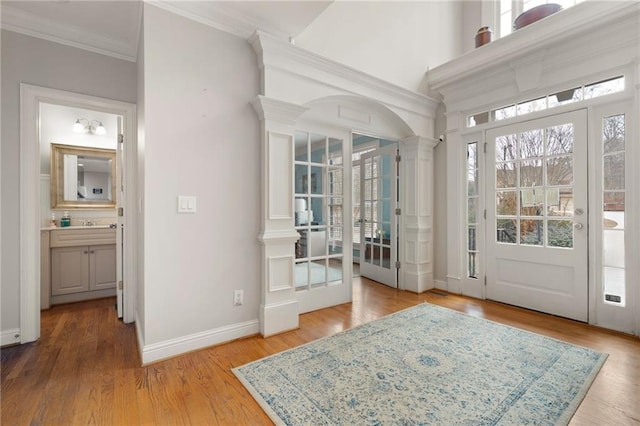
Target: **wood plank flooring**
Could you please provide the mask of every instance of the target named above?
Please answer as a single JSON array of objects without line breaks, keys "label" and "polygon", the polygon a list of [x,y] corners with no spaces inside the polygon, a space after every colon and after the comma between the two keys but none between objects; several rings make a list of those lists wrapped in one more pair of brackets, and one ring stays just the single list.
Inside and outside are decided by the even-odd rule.
[{"label": "wood plank flooring", "polygon": [[265,339],[257,336],[198,351],[144,367],[140,367],[134,328],[116,320],[113,298],[58,306],[42,313],[42,338],[37,343],[1,349],[1,424],[7,425],[267,425],[272,423],[229,369],[260,358],[352,327],[425,301],[608,353],[609,357],[572,421],[571,425],[640,425],[640,339],[555,317],[499,304],[453,295],[444,296],[429,292],[419,295],[391,289],[362,278],[354,282],[354,302],[302,315],[300,319],[300,329]]}]

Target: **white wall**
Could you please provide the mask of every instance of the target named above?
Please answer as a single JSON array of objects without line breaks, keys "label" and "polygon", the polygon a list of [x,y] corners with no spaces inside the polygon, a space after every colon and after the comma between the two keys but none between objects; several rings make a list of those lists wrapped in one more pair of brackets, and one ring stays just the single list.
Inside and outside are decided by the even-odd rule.
[{"label": "white wall", "polygon": [[144,243],[145,227],[142,207],[144,203],[145,170],[144,166],[145,154],[144,150],[145,142],[145,101],[144,96],[145,86],[144,67],[145,63],[144,58],[144,31],[140,31],[140,36],[138,46],[137,68],[136,72],[137,78],[137,126],[136,151],[137,153],[136,170],[130,172],[136,174],[136,205],[129,208],[135,209],[136,237],[136,242],[137,268],[136,309],[135,318],[139,349],[142,348],[144,342],[145,294],[144,262],[145,250]]},{"label": "white wall", "polygon": [[462,3],[457,1],[395,2],[350,2],[338,1],[333,3],[306,29],[296,37],[296,45],[411,90],[426,93],[426,83],[424,77],[427,68],[434,67],[460,55],[462,51]]},{"label": "white wall", "polygon": [[2,91],[1,108],[2,130],[1,161],[2,185],[1,242],[2,246],[1,273],[1,308],[0,324],[1,330],[19,328],[19,217],[19,84],[25,83],[81,93],[135,103],[136,83],[134,63],[113,58],[3,30],[2,29],[1,46],[1,68],[0,68]]},{"label": "white wall", "polygon": [[[257,60],[247,41],[175,15],[144,3],[144,88],[143,92],[144,154],[144,346],[162,344],[197,333],[207,333],[240,323],[257,320],[260,295],[260,246],[258,242],[260,202],[260,169],[259,123],[250,103],[257,95],[259,82]],[[177,195],[197,196],[197,214],[177,214]],[[233,289],[243,289],[245,294],[244,306],[233,306]]]},{"label": "white wall", "polygon": [[[41,120],[41,142],[40,146],[41,174],[41,201],[40,214],[42,226],[47,226],[52,213],[50,201],[50,165],[51,143],[100,148],[117,149],[117,115],[77,108],[43,103],[40,108]],[[75,133],[72,129],[73,125],[78,118],[94,119],[102,123],[107,132],[104,136],[82,133]],[[93,210],[74,209],[70,211],[72,219],[80,220],[100,218],[111,218],[116,221],[115,209]],[[55,210],[56,219],[59,220],[62,214],[61,210]],[[110,190],[110,186],[106,186],[104,190]]]}]

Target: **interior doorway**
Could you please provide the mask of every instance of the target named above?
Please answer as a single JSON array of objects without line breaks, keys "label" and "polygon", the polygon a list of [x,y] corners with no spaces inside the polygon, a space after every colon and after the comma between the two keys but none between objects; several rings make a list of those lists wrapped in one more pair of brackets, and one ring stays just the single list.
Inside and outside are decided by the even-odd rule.
[{"label": "interior doorway", "polygon": [[[131,142],[124,145],[123,150],[126,154],[122,167],[123,171],[135,167],[135,105],[127,103],[64,91],[23,84],[21,84],[21,94],[20,181],[20,209],[21,213],[20,232],[20,328],[21,332],[20,343],[25,343],[37,340],[40,335],[41,281],[41,241],[40,230],[43,226],[41,214],[41,160],[40,156],[41,142],[40,125],[42,117],[41,112],[43,105],[63,106],[82,109],[120,116],[122,120],[122,140]],[[135,198],[133,173],[124,173],[124,179],[118,190],[121,194],[119,206],[123,208],[123,216],[117,216],[117,226],[121,240],[116,244],[121,247],[123,264],[122,269],[122,287],[123,303],[122,315],[124,322],[133,322],[135,301],[135,278],[134,215],[127,213],[126,205],[133,206]]]},{"label": "interior doorway", "polygon": [[352,134],[352,195],[353,251],[354,269],[359,275],[394,288],[398,288],[398,273],[397,266],[399,241],[398,204],[399,183],[398,164],[398,142],[364,135]]}]

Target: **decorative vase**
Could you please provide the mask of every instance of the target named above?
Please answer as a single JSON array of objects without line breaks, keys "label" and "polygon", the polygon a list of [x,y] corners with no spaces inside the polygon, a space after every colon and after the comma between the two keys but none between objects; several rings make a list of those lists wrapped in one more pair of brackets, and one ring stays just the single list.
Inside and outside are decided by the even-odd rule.
[{"label": "decorative vase", "polygon": [[562,10],[562,6],[558,4],[554,3],[549,3],[547,4],[543,4],[532,8],[524,12],[517,17],[514,22],[514,29],[517,30],[539,20],[549,16],[561,10]]},{"label": "decorative vase", "polygon": [[486,26],[485,27],[481,27],[477,32],[476,36],[475,37],[475,47],[477,48],[492,41],[492,31],[490,27]]}]

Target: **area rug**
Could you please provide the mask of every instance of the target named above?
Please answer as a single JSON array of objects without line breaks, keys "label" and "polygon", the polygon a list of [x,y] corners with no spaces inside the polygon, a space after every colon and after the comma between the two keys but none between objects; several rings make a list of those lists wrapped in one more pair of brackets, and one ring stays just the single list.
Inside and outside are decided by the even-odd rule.
[{"label": "area rug", "polygon": [[422,304],[363,325],[233,369],[235,374],[273,421],[279,425],[547,425],[568,424],[608,355],[430,304]]}]

